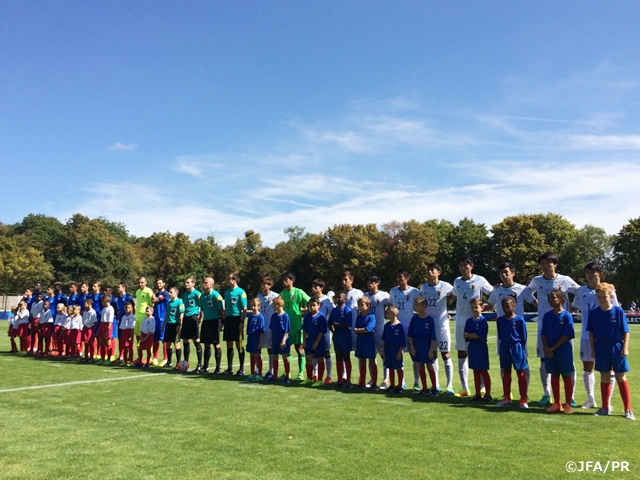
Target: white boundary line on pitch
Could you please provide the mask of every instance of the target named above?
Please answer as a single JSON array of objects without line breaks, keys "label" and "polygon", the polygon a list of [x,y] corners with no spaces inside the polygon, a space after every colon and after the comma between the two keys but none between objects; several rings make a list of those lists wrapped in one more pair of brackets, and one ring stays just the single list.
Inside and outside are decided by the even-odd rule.
[{"label": "white boundary line on pitch", "polygon": [[5,393],[38,389],[60,387],[78,385],[97,383],[106,382],[111,382],[121,380],[125,380],[146,377],[155,377],[159,374],[148,373],[143,374],[121,377],[100,379],[68,382],[56,384],[51,384],[35,386],[21,387],[16,388],[4,389],[0,390],[0,393]]}]

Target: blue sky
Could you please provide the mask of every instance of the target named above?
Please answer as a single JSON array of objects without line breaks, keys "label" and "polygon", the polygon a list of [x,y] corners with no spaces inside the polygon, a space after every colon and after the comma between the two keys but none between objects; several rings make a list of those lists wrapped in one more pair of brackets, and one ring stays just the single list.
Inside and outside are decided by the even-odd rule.
[{"label": "blue sky", "polygon": [[579,227],[589,222],[615,234],[628,219],[640,216],[640,5],[636,2],[353,2],[236,2],[0,1],[0,156],[4,197],[0,221],[13,224],[29,213],[45,213],[64,221],[77,212],[124,222],[132,234],[145,236],[157,231],[182,231],[195,238],[213,234],[223,243],[229,243],[249,229],[257,230],[270,245],[284,238],[283,228],[296,224],[316,233],[337,223],[368,223],[445,218],[455,222],[466,216],[490,225],[509,215],[550,211],[562,214]]}]

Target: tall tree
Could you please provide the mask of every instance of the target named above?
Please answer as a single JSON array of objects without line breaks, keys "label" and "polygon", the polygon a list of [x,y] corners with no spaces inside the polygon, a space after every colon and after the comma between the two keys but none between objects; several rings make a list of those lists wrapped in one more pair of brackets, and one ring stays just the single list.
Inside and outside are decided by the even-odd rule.
[{"label": "tall tree", "polygon": [[618,296],[621,301],[629,302],[640,298],[640,262],[640,217],[630,220],[615,237],[613,248],[613,262],[615,269],[614,279]]},{"label": "tall tree", "polygon": [[48,282],[53,279],[53,267],[45,259],[43,254],[35,248],[30,246],[20,246],[13,237],[0,236],[0,285],[3,291],[6,283],[10,293],[22,293],[26,287],[31,287],[37,282]]}]

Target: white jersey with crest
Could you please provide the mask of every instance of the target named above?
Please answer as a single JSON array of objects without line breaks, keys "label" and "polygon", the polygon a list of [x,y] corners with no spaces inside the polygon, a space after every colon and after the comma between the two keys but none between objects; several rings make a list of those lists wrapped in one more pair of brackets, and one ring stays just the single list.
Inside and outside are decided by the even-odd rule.
[{"label": "white jersey with crest", "polygon": [[456,326],[462,325],[463,327],[468,319],[473,317],[470,304],[470,301],[475,298],[481,298],[483,294],[490,295],[493,290],[493,288],[485,278],[478,275],[473,274],[470,278],[465,280],[461,276],[456,278],[453,285],[452,293],[456,298]]},{"label": "white jersey with crest", "polygon": [[427,312],[434,320],[435,328],[437,329],[445,324],[449,319],[449,315],[447,309],[447,297],[453,292],[453,287],[450,283],[439,280],[437,284],[432,286],[427,282],[422,285],[420,289],[420,293],[427,301]]},{"label": "white jersey with crest", "polygon": [[[265,296],[262,292],[258,293],[256,297],[260,300],[260,312],[265,320],[266,323],[268,318],[270,320],[274,312],[273,303],[274,299],[280,295],[274,291],[270,291],[268,295]],[[265,328],[268,328],[268,325],[265,325]]]},{"label": "white jersey with crest", "polygon": [[385,319],[385,309],[389,302],[390,296],[388,292],[380,291],[374,294],[365,291],[364,296],[369,298],[371,302],[370,313],[374,315],[376,320],[376,324],[374,332],[374,335],[382,335],[384,329]]},{"label": "white jersey with crest", "polygon": [[[580,286],[576,291],[572,306],[580,310],[581,312],[581,332],[580,339],[589,339],[589,333],[587,330],[588,317],[591,310],[595,308],[599,308],[599,304],[596,299],[595,289],[591,289],[588,285]],[[620,306],[615,291],[613,291],[611,302],[614,306]]]},{"label": "white jersey with crest", "polygon": [[[542,327],[542,320],[545,314],[553,309],[549,304],[548,299],[549,293],[554,290],[558,289],[562,291],[566,294],[567,292],[574,293],[578,290],[579,286],[572,278],[558,273],[553,279],[547,279],[542,275],[534,277],[529,284],[521,294],[523,299],[530,303],[536,298],[538,302],[538,334],[540,334]],[[565,311],[569,309],[568,296],[563,305]]]},{"label": "white jersey with crest", "polygon": [[363,297],[363,292],[358,289],[352,288],[351,290],[345,291],[346,295],[346,304],[351,308],[353,316],[353,323],[355,326],[355,320],[358,314],[358,303],[359,299]]},{"label": "white jersey with crest", "polygon": [[524,308],[522,299],[519,299],[520,295],[526,287],[525,285],[515,283],[511,287],[506,287],[502,285],[495,287],[489,296],[488,303],[492,304],[495,308],[498,318],[504,316],[504,311],[502,305],[502,300],[509,296],[513,297],[516,301],[516,314],[524,319]]},{"label": "white jersey with crest", "polygon": [[417,298],[421,297],[420,291],[416,288],[412,286],[408,286],[406,290],[400,290],[400,288],[396,286],[391,289],[389,302],[399,309],[398,319],[402,323],[405,333],[408,331],[409,325],[414,312],[414,303]]}]

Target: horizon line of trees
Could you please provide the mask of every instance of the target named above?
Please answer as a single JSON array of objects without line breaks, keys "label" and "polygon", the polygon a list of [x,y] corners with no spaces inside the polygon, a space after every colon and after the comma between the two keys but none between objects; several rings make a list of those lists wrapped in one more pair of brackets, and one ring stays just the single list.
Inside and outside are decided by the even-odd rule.
[{"label": "horizon line of trees", "polygon": [[474,273],[485,276],[492,283],[498,283],[498,265],[510,261],[517,268],[516,281],[525,284],[539,272],[537,257],[546,250],[556,252],[560,259],[558,270],[584,284],[584,266],[593,260],[602,263],[607,270],[607,279],[615,284],[620,299],[627,302],[636,299],[640,284],[640,218],[632,219],[615,235],[609,235],[601,228],[591,225],[578,228],[558,213],[510,215],[489,228],[466,217],[455,224],[447,220],[433,219],[422,222],[414,220],[376,224],[336,225],[318,234],[306,232],[304,227],[294,226],[284,229],[287,239],[271,247],[264,245],[259,233],[249,230],[232,245],[221,246],[213,236],[192,240],[183,233],[157,232],[147,237],[132,237],[123,223],[75,214],[65,223],[43,214],[29,214],[19,223],[8,225],[0,223],[0,272],[11,292],[19,292],[38,281],[45,283],[55,280],[65,283],[99,280],[111,286],[123,280],[132,286],[141,274],[151,279],[162,277],[169,286],[181,286],[187,277],[192,276],[199,280],[210,275],[220,284],[229,273],[238,272],[241,277],[240,285],[251,295],[258,293],[261,277],[269,275],[277,281],[286,271],[293,271],[297,277],[296,285],[308,290],[314,278],[323,278],[330,289],[341,289],[340,278],[343,270],[350,270],[355,276],[355,285],[364,286],[368,275],[373,272],[381,276],[383,286],[388,289],[396,283],[394,273],[397,268],[406,268],[412,275],[411,283],[417,286],[426,280],[427,265],[435,261],[443,267],[442,278],[450,282],[458,275],[457,260],[463,254],[471,254],[475,261]]}]

